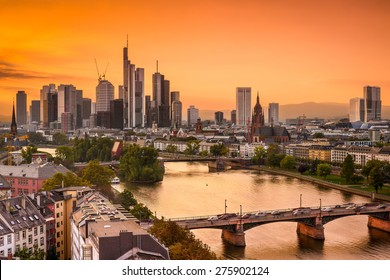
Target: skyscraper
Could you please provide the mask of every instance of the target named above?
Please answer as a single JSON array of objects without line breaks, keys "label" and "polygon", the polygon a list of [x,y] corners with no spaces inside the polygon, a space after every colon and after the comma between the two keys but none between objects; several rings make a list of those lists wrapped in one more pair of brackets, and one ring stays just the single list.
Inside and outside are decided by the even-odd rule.
[{"label": "skyscraper", "polygon": [[169,100],[170,88],[170,84],[169,80],[165,80],[163,75],[158,72],[158,61],[157,64],[157,72],[153,74],[152,78],[153,86],[153,99],[155,107],[155,110],[158,110],[156,115],[157,119],[152,119],[157,123],[159,127],[169,127],[171,123],[170,122],[170,105]]},{"label": "skyscraper", "polygon": [[268,114],[268,123],[271,124],[279,124],[279,104],[277,103],[269,103]]},{"label": "skyscraper", "polygon": [[110,111],[110,103],[114,98],[114,86],[107,80],[105,80],[99,79],[99,83],[96,87],[96,110],[97,112],[106,111]]},{"label": "skyscraper", "polygon": [[172,110],[171,119],[172,123],[172,127],[180,128],[182,125],[182,103],[180,100],[176,100],[174,101],[173,101],[171,106]]},{"label": "skyscraper", "polygon": [[85,120],[89,119],[89,118],[91,114],[92,100],[89,98],[83,98],[83,120]]},{"label": "skyscraper", "polygon": [[62,122],[63,116],[62,118],[63,113],[69,113],[72,114],[73,121],[71,122],[69,121],[70,115],[66,114],[64,120],[66,120],[67,130],[72,130],[78,128],[82,126],[82,90],[76,90],[76,87],[72,85],[65,85],[61,84],[58,88],[58,116],[62,117],[57,121],[60,123]]},{"label": "skyscraper", "polygon": [[236,110],[232,110],[231,113],[231,122],[232,124],[236,124],[236,118],[237,120],[236,115]]},{"label": "skyscraper", "polygon": [[115,99],[110,102],[110,119],[111,125],[109,127],[118,129],[123,130],[123,99]]},{"label": "skyscraper", "polygon": [[365,120],[363,121],[367,122],[371,120],[380,120],[381,118],[381,92],[380,87],[365,86],[364,89],[364,98],[365,116]]},{"label": "skyscraper", "polygon": [[365,112],[364,105],[365,104],[364,99],[364,98],[355,97],[357,98],[350,99],[349,108],[349,118],[350,122],[363,121],[364,121],[365,117],[364,116]]},{"label": "skyscraper", "polygon": [[34,123],[40,124],[40,100],[33,100],[31,101],[30,112],[30,121],[31,123],[36,122]]},{"label": "skyscraper", "polygon": [[25,92],[26,91],[18,91],[16,95],[16,121],[19,126],[22,125],[27,124],[27,96]]},{"label": "skyscraper", "polygon": [[197,120],[199,117],[199,109],[195,108],[195,106],[191,104],[187,110],[187,119],[188,127],[190,127],[195,124],[196,124]]},{"label": "skyscraper", "polygon": [[224,117],[224,116],[223,112],[219,111],[218,111],[216,112],[215,113],[215,123],[219,125],[222,124]]},{"label": "skyscraper", "polygon": [[58,114],[57,93],[55,84],[50,84],[42,87],[40,91],[40,126],[43,128],[48,128],[50,123],[51,122],[56,121],[58,118]]},{"label": "skyscraper", "polygon": [[236,90],[236,107],[237,121],[237,125],[242,126],[246,126],[251,117],[251,88],[249,87],[237,87]]},{"label": "skyscraper", "polygon": [[123,88],[120,87],[119,94],[119,98],[123,97],[124,107],[124,128],[140,127],[144,127],[144,117],[145,113],[144,108],[144,68],[138,68],[136,69],[134,64],[132,64],[128,57],[128,44],[123,49]]}]

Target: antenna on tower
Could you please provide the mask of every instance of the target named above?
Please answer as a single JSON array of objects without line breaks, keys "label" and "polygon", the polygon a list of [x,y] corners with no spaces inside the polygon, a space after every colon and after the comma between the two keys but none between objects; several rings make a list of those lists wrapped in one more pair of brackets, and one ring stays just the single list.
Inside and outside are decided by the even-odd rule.
[{"label": "antenna on tower", "polygon": [[128,33],[127,36],[127,41],[126,46],[128,49]]},{"label": "antenna on tower", "polygon": [[156,61],[157,71],[156,71],[158,74],[158,60]]}]

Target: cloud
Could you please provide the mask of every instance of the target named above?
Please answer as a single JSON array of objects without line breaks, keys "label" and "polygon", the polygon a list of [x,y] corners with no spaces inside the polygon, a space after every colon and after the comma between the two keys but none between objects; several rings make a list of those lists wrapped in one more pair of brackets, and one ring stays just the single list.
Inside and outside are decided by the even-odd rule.
[{"label": "cloud", "polygon": [[0,79],[4,78],[19,79],[41,79],[48,78],[49,76],[43,73],[34,71],[19,69],[17,66],[6,61],[0,61]]}]

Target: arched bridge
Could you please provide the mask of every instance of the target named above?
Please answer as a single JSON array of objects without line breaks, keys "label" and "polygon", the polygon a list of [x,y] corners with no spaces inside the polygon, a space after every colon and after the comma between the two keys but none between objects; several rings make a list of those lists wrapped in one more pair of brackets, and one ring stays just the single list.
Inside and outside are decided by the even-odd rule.
[{"label": "arched bridge", "polygon": [[359,215],[369,215],[368,226],[390,232],[390,203],[381,204],[377,203],[356,204],[350,203],[348,204],[327,206],[321,207],[310,207],[290,209],[282,209],[243,213],[242,215],[233,213],[199,217],[193,217],[170,219],[181,226],[190,229],[213,228],[222,229],[222,238],[228,242],[238,246],[245,246],[245,231],[255,227],[270,223],[279,222],[297,222],[297,233],[321,240],[325,239],[323,225],[337,219],[348,216]]}]

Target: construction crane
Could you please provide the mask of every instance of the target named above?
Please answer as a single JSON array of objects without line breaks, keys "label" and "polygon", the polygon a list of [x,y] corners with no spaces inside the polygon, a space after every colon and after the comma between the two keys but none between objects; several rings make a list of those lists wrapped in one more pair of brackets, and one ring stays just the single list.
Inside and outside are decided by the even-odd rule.
[{"label": "construction crane", "polygon": [[98,81],[100,82],[101,80],[105,80],[105,76],[108,68],[109,63],[107,63],[107,65],[103,74],[100,74],[98,67],[97,61],[95,57],[95,63],[98,76]]}]

